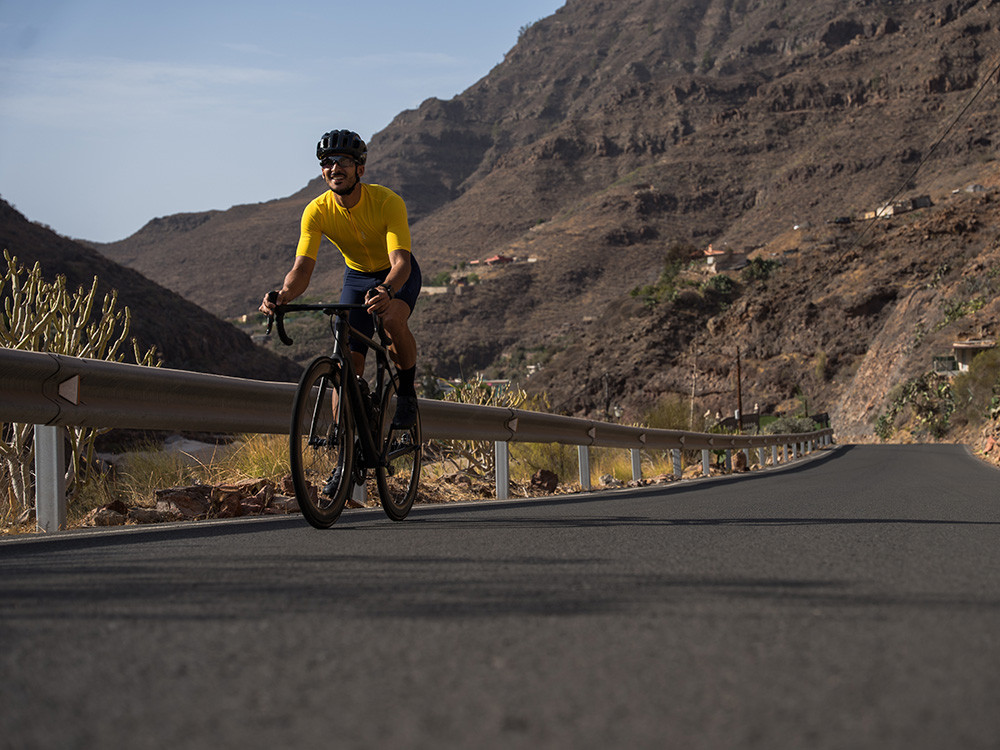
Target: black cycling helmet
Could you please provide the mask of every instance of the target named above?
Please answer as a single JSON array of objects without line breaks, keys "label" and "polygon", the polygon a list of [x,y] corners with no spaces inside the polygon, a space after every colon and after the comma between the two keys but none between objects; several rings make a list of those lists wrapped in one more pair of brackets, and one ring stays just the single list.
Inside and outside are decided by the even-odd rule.
[{"label": "black cycling helmet", "polygon": [[335,154],[344,154],[350,156],[359,164],[364,165],[367,157],[367,147],[364,141],[357,133],[347,130],[336,130],[324,134],[317,145],[317,158],[321,160],[326,157]]}]

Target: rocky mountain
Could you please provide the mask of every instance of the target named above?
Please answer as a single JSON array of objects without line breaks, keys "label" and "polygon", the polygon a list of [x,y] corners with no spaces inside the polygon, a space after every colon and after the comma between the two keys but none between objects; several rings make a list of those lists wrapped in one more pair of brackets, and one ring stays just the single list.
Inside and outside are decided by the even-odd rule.
[{"label": "rocky mountain", "polygon": [[[736,407],[734,359],[741,350],[745,410],[790,410],[806,399],[814,410],[834,412],[843,435],[864,436],[891,385],[949,351],[952,338],[996,334],[993,259],[998,27],[998,0],[819,0],[809,3],[756,0],[569,0],[561,10],[525,29],[515,48],[484,79],[448,101],[433,99],[399,115],[371,140],[368,179],[398,189],[410,207],[416,253],[428,279],[450,274],[462,293],[423,297],[414,318],[424,364],[446,377],[478,370],[519,377],[566,412],[604,414],[613,403],[626,419],[638,419],[659,400],[688,397],[692,412],[729,413]],[[316,179],[294,196],[258,205],[154,220],[131,238],[99,249],[223,317],[252,311],[263,290],[279,281],[292,259],[301,207],[323,187]],[[932,205],[876,222],[855,220],[884,203],[927,196]],[[333,297],[339,289],[340,263],[332,252],[322,259],[311,293]],[[729,267],[754,260],[751,270],[710,273],[703,253],[711,245]],[[535,260],[487,268],[462,265],[496,255]],[[979,183],[982,193],[953,192]],[[962,308],[962,296],[983,302]],[[543,369],[526,379],[528,364]]]},{"label": "rocky mountain", "polygon": [[29,221],[8,203],[0,200],[0,248],[6,250],[28,269],[39,262],[44,279],[51,282],[58,274],[66,277],[68,289],[89,288],[95,276],[99,277],[98,300],[113,289],[119,290],[118,309],[128,307],[132,315],[131,333],[143,352],[155,345],[166,367],[196,371],[280,381],[294,380],[302,368],[289,360],[254,344],[247,335],[202,309],[193,303],[147,279],[134,270],[118,265],[91,249],[59,235],[44,227]]}]

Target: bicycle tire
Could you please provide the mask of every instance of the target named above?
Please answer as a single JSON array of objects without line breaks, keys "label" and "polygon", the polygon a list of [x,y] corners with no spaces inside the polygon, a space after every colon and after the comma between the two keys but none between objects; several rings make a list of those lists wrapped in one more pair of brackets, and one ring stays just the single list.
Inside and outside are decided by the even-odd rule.
[{"label": "bicycle tire", "polygon": [[[354,427],[349,408],[341,399],[339,406],[340,418],[335,417],[330,398],[331,394],[339,392],[342,381],[341,364],[324,356],[313,361],[302,375],[294,398],[290,434],[290,467],[297,500],[304,517],[314,528],[325,529],[333,525],[341,515],[352,483],[354,452]],[[323,494],[323,488],[336,468],[340,468],[340,482],[328,496]]]},{"label": "bicycle tire", "polygon": [[405,430],[392,430],[391,425],[394,414],[394,402],[397,386],[396,378],[391,378],[387,386],[380,406],[379,425],[380,450],[385,459],[376,469],[376,479],[380,499],[384,512],[392,521],[401,521],[406,518],[417,496],[422,460],[421,427],[419,412],[414,426]]}]

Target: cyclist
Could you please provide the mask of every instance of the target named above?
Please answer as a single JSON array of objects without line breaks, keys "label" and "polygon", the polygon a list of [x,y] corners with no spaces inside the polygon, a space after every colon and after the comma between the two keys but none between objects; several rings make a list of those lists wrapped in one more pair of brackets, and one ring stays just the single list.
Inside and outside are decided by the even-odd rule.
[{"label": "cyclist", "polygon": [[[349,325],[371,337],[374,332],[370,312],[378,313],[391,343],[389,348],[397,367],[399,385],[393,429],[407,429],[416,423],[417,403],[414,383],[417,349],[408,321],[421,287],[421,269],[412,254],[406,207],[401,197],[386,187],[361,182],[367,159],[367,145],[357,133],[347,130],[335,130],[324,134],[318,143],[316,152],[323,178],[330,189],[309,203],[302,214],[300,236],[293,266],[286,276],[274,304],[266,296],[259,310],[271,315],[276,304],[287,304],[305,292],[310,282],[323,236],[327,237],[342,253],[346,265],[340,302],[367,305],[368,314],[363,310],[350,311]],[[350,345],[355,370],[360,376],[364,371],[367,344],[352,338]]]}]

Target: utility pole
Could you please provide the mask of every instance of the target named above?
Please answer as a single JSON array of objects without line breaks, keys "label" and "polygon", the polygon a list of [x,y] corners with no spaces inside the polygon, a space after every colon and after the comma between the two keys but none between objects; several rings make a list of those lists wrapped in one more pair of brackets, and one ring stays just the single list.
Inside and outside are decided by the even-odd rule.
[{"label": "utility pole", "polygon": [[688,425],[689,429],[694,430],[694,404],[696,392],[697,364],[697,357],[698,353],[696,349],[692,346],[692,356],[693,360],[692,367],[692,384],[690,406],[689,421]]},{"label": "utility pole", "polygon": [[739,432],[742,433],[742,416],[743,412],[742,405],[741,371],[740,349],[737,345],[736,354],[736,379],[737,401],[737,427]]}]

